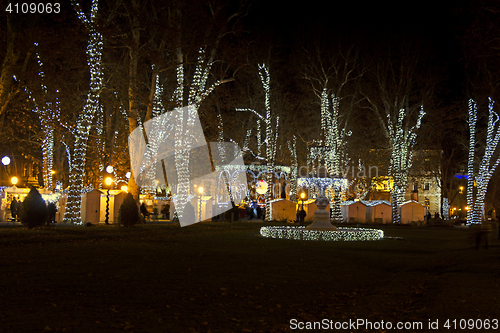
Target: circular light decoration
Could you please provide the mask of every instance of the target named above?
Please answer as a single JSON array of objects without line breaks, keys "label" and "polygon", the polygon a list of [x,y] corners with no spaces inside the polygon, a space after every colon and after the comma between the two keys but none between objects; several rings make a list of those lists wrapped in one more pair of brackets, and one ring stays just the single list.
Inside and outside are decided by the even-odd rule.
[{"label": "circular light decoration", "polygon": [[106,172],[110,174],[113,173],[114,169],[113,166],[109,165],[106,167]]},{"label": "circular light decoration", "polygon": [[260,235],[269,238],[274,238],[298,240],[312,240],[335,241],[373,241],[382,239],[384,236],[384,232],[379,229],[357,228],[350,228],[340,227],[334,231],[327,231],[307,230],[305,226],[265,226],[260,229]]},{"label": "circular light decoration", "polygon": [[261,180],[257,182],[257,187],[256,189],[257,193],[262,195],[266,193],[268,189],[268,185],[266,181],[265,180]]},{"label": "circular light decoration", "polygon": [[5,166],[9,165],[11,161],[9,157],[8,156],[4,156],[1,160],[2,164]]},{"label": "circular light decoration", "polygon": [[113,180],[111,177],[107,177],[105,180],[105,184],[108,186],[110,186],[112,184]]},{"label": "circular light decoration", "polygon": [[126,178],[129,179],[130,179],[131,175],[131,173],[129,170],[125,175]]}]

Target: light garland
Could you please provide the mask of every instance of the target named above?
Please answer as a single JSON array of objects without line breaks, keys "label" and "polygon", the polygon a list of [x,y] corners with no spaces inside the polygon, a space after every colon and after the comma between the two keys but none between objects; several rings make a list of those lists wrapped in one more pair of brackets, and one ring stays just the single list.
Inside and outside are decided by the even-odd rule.
[{"label": "light garland", "polygon": [[327,231],[307,230],[305,226],[265,226],[260,228],[260,234],[264,237],[268,238],[297,240],[310,241],[316,241],[320,240],[325,241],[374,241],[384,239],[384,232],[379,229],[357,228],[344,228],[340,227],[333,231]]},{"label": "light garland", "polygon": [[96,18],[98,10],[98,0],[93,0],[89,17],[83,13],[78,2],[72,1],[74,7],[81,22],[86,26],[89,33],[89,40],[87,46],[87,55],[88,59],[87,63],[90,71],[90,78],[89,91],[85,105],[78,117],[76,125],[74,147],[72,159],[72,167],[69,179],[70,184],[67,202],[64,219],[64,223],[77,224],[82,224],[80,215],[81,205],[81,197],[84,187],[85,168],[89,134],[94,117],[100,108],[99,99],[101,87],[103,82],[102,57],[103,37],[96,29]]},{"label": "light garland", "polygon": [[[500,128],[497,124],[499,120],[498,114],[493,110],[494,102],[491,98],[488,98],[488,111],[489,115],[488,119],[486,143],[484,155],[482,156],[478,174],[475,173],[474,166],[476,140],[475,136],[477,120],[477,106],[474,100],[469,100],[469,132],[470,130],[469,145],[468,174],[467,193],[467,203],[470,208],[467,213],[467,224],[480,224],[484,219],[484,209],[487,190],[489,182],[500,162],[500,156],[492,163],[493,156],[497,150],[498,145],[500,141]],[[474,182],[476,185],[476,192],[474,196]]]},{"label": "light garland", "polygon": [[[270,75],[269,70],[266,64],[258,64],[258,72],[262,87],[265,93],[264,100],[265,117],[253,109],[236,109],[237,112],[251,112],[258,116],[257,123],[257,131],[256,135],[257,143],[257,151],[256,158],[261,159],[265,159],[260,156],[261,152],[261,147],[265,144],[265,154],[266,168],[270,171],[266,173],[266,181],[269,185],[273,183],[273,174],[270,170],[274,170],[278,138],[279,116],[274,116],[271,109],[270,96]],[[271,191],[267,191],[264,196],[266,208],[265,209],[265,220],[270,221],[272,217],[271,214],[270,203],[272,194]],[[263,121],[265,125],[265,137],[262,141],[261,132],[261,121]],[[244,145],[245,151],[249,151],[249,149]]]},{"label": "light garland", "polygon": [[[192,132],[198,118],[198,112],[201,102],[222,82],[218,80],[209,87],[208,83],[210,71],[213,63],[213,59],[206,59],[204,49],[200,48],[194,73],[189,87],[187,103],[187,112],[179,112],[176,117],[176,125],[173,129],[174,135],[174,158],[175,168],[177,172],[177,188],[171,190],[176,190],[175,196],[176,206],[176,212],[181,220],[188,200],[190,185],[189,163],[191,154],[190,151],[192,147],[191,136],[185,134]],[[184,88],[185,84],[184,65],[182,61],[180,50],[178,50],[179,63],[177,67],[177,86],[173,94],[172,98],[180,109],[184,104]]]},{"label": "light garland", "polygon": [[[468,114],[469,136],[468,170],[467,191],[467,203],[468,207],[473,208],[474,206],[474,169],[475,149],[476,141],[475,137],[477,118],[477,106],[474,100],[469,99],[468,104]],[[474,223],[473,218],[474,209],[469,209],[467,212],[467,219],[468,223]]]},{"label": "light garland", "polygon": [[297,184],[298,166],[298,162],[296,144],[296,137],[294,134],[292,142],[288,141],[287,143],[291,158],[290,179],[290,200],[295,200],[295,197],[297,193]]},{"label": "light garland", "polygon": [[443,198],[442,210],[443,220],[447,220],[451,219],[449,217],[450,207],[449,203],[448,198]]},{"label": "light garland", "polygon": [[[36,59],[39,69],[38,74],[43,82],[40,85],[44,98],[44,103],[42,104],[38,103],[31,92],[26,87],[25,90],[29,98],[34,102],[34,112],[38,114],[42,130],[44,134],[44,138],[41,145],[42,151],[42,175],[45,189],[46,188],[53,190],[52,176],[53,166],[54,136],[54,124],[59,118],[60,111],[59,108],[59,102],[56,96],[55,100],[55,104],[47,100],[48,96],[48,91],[47,87],[44,83],[44,79],[45,75],[42,69],[43,67],[43,63],[38,52],[35,52]],[[38,47],[38,43],[33,43],[37,49]]]},{"label": "light garland", "polygon": [[223,123],[222,116],[219,112],[217,115],[219,121],[218,128],[218,140],[219,144],[217,146],[217,150],[218,148],[220,158],[223,165],[226,165],[226,159],[227,159],[225,147],[227,147],[223,144],[224,140],[224,136]]},{"label": "light garland", "polygon": [[422,119],[425,114],[422,106],[419,112],[416,123],[413,127],[406,131],[404,124],[407,113],[405,109],[400,109],[395,124],[393,121],[390,114],[387,115],[387,126],[389,134],[389,138],[391,147],[391,156],[389,170],[389,178],[393,180],[393,185],[390,191],[392,204],[392,213],[393,223],[397,224],[401,224],[400,207],[404,200],[404,195],[407,187],[409,171],[412,165],[413,148],[416,142],[417,135],[416,130],[420,128]]},{"label": "light garland", "polygon": [[[324,139],[314,142],[319,146],[314,146],[309,148],[308,160],[307,164],[311,171],[324,165],[330,174],[338,177],[341,173],[342,165],[347,165],[349,161],[347,154],[347,144],[346,137],[352,135],[350,131],[341,130],[339,124],[339,113],[340,107],[339,98],[334,94],[329,94],[328,90],[325,86],[320,94],[321,104],[320,112],[321,118],[321,132]],[[334,186],[329,188],[330,197],[332,203],[332,207],[330,219],[341,223],[342,219],[340,204],[341,191],[346,191],[347,187],[342,187]]]}]

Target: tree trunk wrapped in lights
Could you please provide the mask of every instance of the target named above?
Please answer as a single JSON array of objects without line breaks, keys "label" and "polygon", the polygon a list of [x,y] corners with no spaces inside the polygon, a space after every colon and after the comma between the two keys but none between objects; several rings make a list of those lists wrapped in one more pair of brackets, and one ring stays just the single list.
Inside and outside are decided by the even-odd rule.
[{"label": "tree trunk wrapped in lights", "polygon": [[400,109],[395,123],[388,114],[387,125],[391,149],[391,156],[389,170],[389,181],[392,181],[391,192],[391,196],[393,223],[401,223],[400,207],[403,202],[408,182],[409,170],[412,165],[413,148],[417,137],[416,130],[420,128],[422,119],[425,113],[422,107],[417,118],[416,124],[406,131],[404,124],[407,114],[405,109]]},{"label": "tree trunk wrapped in lights", "polygon": [[[40,88],[43,96],[42,102],[37,101],[30,90],[25,89],[28,95],[35,105],[34,110],[38,115],[44,137],[42,143],[42,169],[43,183],[45,188],[52,190],[54,189],[52,179],[54,145],[54,128],[55,124],[59,119],[60,112],[59,103],[56,96],[55,101],[47,100],[49,96],[48,89],[43,82],[45,74],[44,73],[42,68],[43,64],[38,52],[36,52],[36,57],[39,68],[38,74],[42,81]],[[33,44],[38,48],[38,43]]]},{"label": "tree trunk wrapped in lights", "polygon": [[[497,152],[497,148],[500,141],[500,128],[497,124],[500,117],[493,109],[494,101],[489,97],[488,112],[489,110],[485,151],[480,163],[477,174],[474,167],[476,140],[477,106],[474,100],[469,100],[469,109],[468,113],[469,117],[468,121],[470,134],[469,141],[468,175],[467,192],[467,203],[468,207],[467,216],[467,224],[481,224],[484,219],[484,213],[485,199],[489,182],[500,162],[500,156],[493,160],[493,155]],[[474,183],[477,189],[474,192]]]},{"label": "tree trunk wrapped in lights", "polygon": [[290,200],[294,201],[299,199],[295,196],[297,196],[297,186],[298,166],[298,162],[296,144],[296,137],[294,134],[292,142],[289,141],[287,142],[291,157],[290,181]]},{"label": "tree trunk wrapped in lights", "polygon": [[[263,159],[261,156],[261,146],[265,144],[265,158],[267,170],[266,176],[266,180],[269,189],[265,194],[265,212],[266,210],[265,220],[270,221],[272,217],[271,214],[270,203],[272,195],[273,179],[278,136],[279,116],[274,116],[274,115],[271,109],[270,96],[270,75],[268,67],[264,64],[258,65],[260,79],[265,95],[264,101],[265,117],[256,111],[251,109],[235,109],[240,112],[247,111],[252,112],[258,116],[257,125],[257,131],[256,135],[257,141],[257,158]],[[262,140],[262,136],[260,122],[262,121],[265,125],[265,133],[264,140]]]},{"label": "tree trunk wrapped in lights", "polygon": [[90,13],[89,15],[84,14],[77,2],[72,1],[78,16],[81,21],[87,28],[89,35],[87,50],[88,63],[90,71],[90,85],[85,106],[78,116],[75,132],[75,139],[72,160],[72,168],[69,177],[70,184],[65,214],[64,219],[64,223],[74,223],[78,224],[82,222],[80,217],[81,203],[81,197],[84,185],[86,156],[90,131],[94,116],[100,107],[99,100],[100,91],[102,87],[103,77],[101,56],[103,40],[102,36],[96,29],[96,17],[98,10],[98,0],[93,0]]},{"label": "tree trunk wrapped in lights", "polygon": [[[345,138],[351,135],[350,131],[346,133],[344,129],[341,130],[339,126],[339,98],[332,93],[330,96],[325,86],[321,95],[321,128],[324,136],[325,154],[325,163],[329,173],[335,177],[340,177],[342,166],[347,166],[348,161]],[[331,219],[338,222],[342,221],[342,215],[340,205],[340,196],[341,188],[338,186],[334,186],[333,191],[334,193],[332,202]],[[331,99],[331,109],[330,106],[330,97]]]}]

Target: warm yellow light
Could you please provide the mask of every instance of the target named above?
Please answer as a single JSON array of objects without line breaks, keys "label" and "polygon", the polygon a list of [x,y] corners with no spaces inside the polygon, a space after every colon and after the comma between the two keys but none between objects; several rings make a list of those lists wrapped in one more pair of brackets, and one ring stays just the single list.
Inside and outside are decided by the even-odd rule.
[{"label": "warm yellow light", "polygon": [[108,187],[109,186],[112,184],[113,180],[111,177],[106,177],[105,179],[105,183]]},{"label": "warm yellow light", "polygon": [[123,191],[128,192],[128,186],[127,185],[123,185],[123,187],[122,185],[120,189]]},{"label": "warm yellow light", "polygon": [[256,191],[257,193],[262,195],[266,193],[268,189],[268,185],[266,181],[262,180],[261,180],[257,183],[257,187]]},{"label": "warm yellow light", "polygon": [[200,186],[198,189],[198,191],[201,195],[202,194],[204,190],[203,187]]},{"label": "warm yellow light", "polygon": [[11,182],[14,186],[15,185],[18,183],[18,178],[14,176],[14,177],[11,178]]},{"label": "warm yellow light", "polygon": [[301,199],[304,199],[306,195],[305,194],[303,191],[300,195]]},{"label": "warm yellow light", "polygon": [[467,206],[466,205],[465,210],[469,211],[471,209],[469,208],[471,207]]},{"label": "warm yellow light", "polygon": [[52,175],[56,173],[56,171],[55,170],[51,170],[51,173]]}]

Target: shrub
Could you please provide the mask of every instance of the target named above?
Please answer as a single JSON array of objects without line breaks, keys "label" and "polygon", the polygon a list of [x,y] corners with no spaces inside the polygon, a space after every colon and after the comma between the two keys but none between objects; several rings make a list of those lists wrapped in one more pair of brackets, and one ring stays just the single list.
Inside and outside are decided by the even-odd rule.
[{"label": "shrub", "polygon": [[140,221],[139,210],[135,201],[131,193],[128,193],[120,207],[119,212],[119,224],[128,227],[132,226]]},{"label": "shrub", "polygon": [[20,216],[21,223],[31,229],[38,226],[44,225],[47,217],[47,209],[46,204],[42,197],[36,188],[32,187],[30,191],[21,205]]}]

